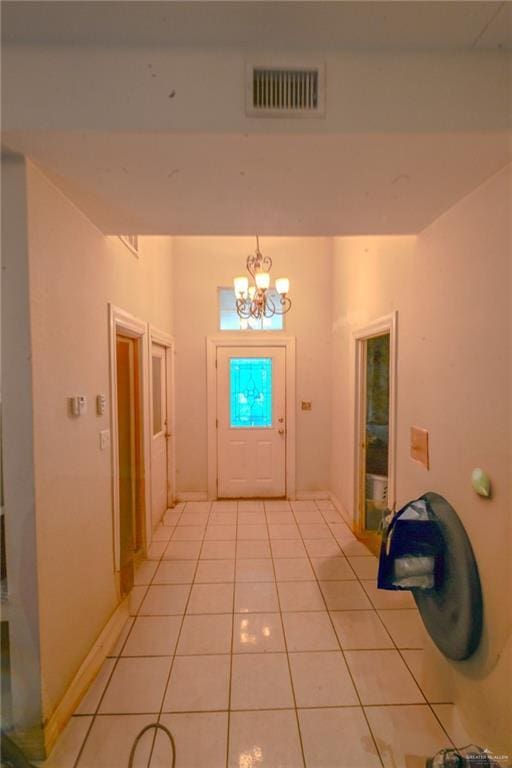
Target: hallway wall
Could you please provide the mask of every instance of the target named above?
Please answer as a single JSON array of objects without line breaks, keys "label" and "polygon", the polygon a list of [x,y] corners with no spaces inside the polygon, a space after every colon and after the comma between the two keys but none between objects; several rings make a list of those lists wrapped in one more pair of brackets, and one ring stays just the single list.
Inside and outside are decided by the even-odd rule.
[{"label": "hallway wall", "polygon": [[[351,447],[354,430],[354,329],[398,309],[397,507],[428,490],[436,490],[448,499],[460,515],[474,547],[484,591],[485,610],[483,643],[469,661],[451,664],[455,689],[455,701],[463,712],[472,734],[496,752],[512,754],[509,729],[510,687],[505,681],[512,678],[512,652],[510,640],[511,532],[511,422],[510,418],[511,292],[510,261],[512,238],[509,206],[512,176],[510,167],[495,176],[440,217],[416,238],[345,238],[336,240],[333,270],[333,425],[331,487],[350,517],[353,513],[354,455]],[[428,428],[431,458],[430,472],[409,458],[409,430],[412,425]],[[489,501],[479,497],[471,490],[470,475],[476,465],[485,468],[492,478],[493,494]]]},{"label": "hallway wall", "polygon": [[[41,653],[44,717],[49,718],[118,602],[113,569],[113,549],[110,450],[100,452],[99,431],[110,428],[109,354],[108,301],[170,333],[173,327],[170,301],[171,273],[171,240],[167,238],[142,238],[140,258],[135,257],[116,237],[107,238],[30,162],[27,167],[34,417],[34,440],[39,590],[43,598],[40,613]],[[88,400],[87,414],[79,419],[68,416],[68,397],[84,393]],[[106,393],[108,407],[104,416],[95,415],[95,398],[98,393]]]},{"label": "hallway wall", "polygon": [[[227,237],[180,237],[173,240],[174,278],[174,323],[176,346],[176,412],[177,492],[207,492],[206,336],[220,334],[218,322],[217,287],[232,285],[233,276],[245,273],[246,256],[255,249],[255,238]],[[285,319],[285,333],[296,337],[297,348],[296,361],[297,491],[329,490],[329,449],[330,402],[326,386],[330,373],[330,277],[332,241],[327,238],[264,238],[260,239],[261,252],[273,258],[272,277],[289,276],[293,307]],[[301,399],[312,400],[312,412],[304,412],[299,409]]]}]

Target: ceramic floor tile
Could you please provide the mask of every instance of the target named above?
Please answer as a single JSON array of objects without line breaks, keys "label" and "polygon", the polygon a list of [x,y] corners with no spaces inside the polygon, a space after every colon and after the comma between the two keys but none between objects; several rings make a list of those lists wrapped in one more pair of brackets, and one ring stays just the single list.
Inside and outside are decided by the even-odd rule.
[{"label": "ceramic floor tile", "polygon": [[152,532],[152,541],[168,541],[172,534],[173,530],[170,526],[160,525]]},{"label": "ceramic floor tile", "polygon": [[409,649],[423,649],[425,645],[427,634],[422,620],[418,611],[406,609],[400,610],[386,610],[378,611],[380,617],[398,648]]},{"label": "ceramic floor tile", "polygon": [[201,541],[175,541],[171,540],[168,545],[163,555],[164,560],[196,560],[199,556],[201,545]]},{"label": "ceramic floor tile", "polygon": [[297,500],[291,502],[292,510],[293,508],[294,513],[299,512],[306,510],[306,511],[310,510],[315,511],[317,508],[314,500]]},{"label": "ceramic floor tile", "polygon": [[206,530],[205,541],[230,541],[236,539],[236,525],[213,525],[209,524]]},{"label": "ceramic floor tile", "polygon": [[122,656],[169,656],[174,653],[182,620],[180,616],[139,616],[135,622],[122,652]]},{"label": "ceramic floor tile", "polygon": [[311,558],[338,557],[342,555],[340,548],[334,539],[319,539],[305,540],[304,543],[307,551]]},{"label": "ceramic floor tile", "polygon": [[235,615],[233,626],[233,653],[285,652],[284,637],[279,613],[247,613]]},{"label": "ceramic floor tile", "polygon": [[460,747],[475,743],[475,737],[471,736],[463,722],[458,710],[454,704],[433,704],[433,709],[449,736],[455,746]]},{"label": "ceramic floor tile", "polygon": [[269,523],[268,527],[269,531],[270,540],[280,539],[293,540],[293,539],[300,540],[301,538],[299,528],[294,524],[277,524]]},{"label": "ceramic floor tile", "polygon": [[[171,715],[165,714],[161,717],[161,723],[171,731],[176,745],[177,757],[176,765],[180,768],[224,768],[226,763],[228,718],[227,713],[212,713],[175,714]],[[171,753],[168,739],[163,733],[159,733],[156,738],[150,768],[168,768],[171,764]]]},{"label": "ceramic floor tile", "polygon": [[233,608],[233,602],[234,584],[213,583],[215,584],[194,584],[190,596],[187,608],[187,614],[219,614],[232,612]]},{"label": "ceramic floor tile", "polygon": [[162,521],[164,525],[172,527],[176,526],[179,522],[183,510],[174,509],[174,510],[170,509],[165,513]]},{"label": "ceramic floor tile", "polygon": [[235,613],[274,612],[279,611],[279,606],[277,593],[277,589],[275,583],[248,583],[240,582],[235,585]]},{"label": "ceramic floor tile", "polygon": [[279,512],[284,511],[286,512],[291,510],[291,506],[289,502],[284,500],[270,500],[264,502],[264,507],[266,512]]},{"label": "ceramic floor tile", "polygon": [[234,581],[235,559],[227,560],[203,560],[199,561],[195,578],[195,583],[226,583]]},{"label": "ceramic floor tile", "polygon": [[208,559],[234,559],[236,551],[236,542],[234,541],[223,542],[219,541],[204,541],[200,556],[201,560]]},{"label": "ceramic floor tile", "polygon": [[73,714],[78,715],[93,715],[96,711],[102,695],[106,687],[116,662],[115,658],[107,658],[103,663],[97,675]]},{"label": "ceramic floor tile", "polygon": [[371,551],[361,542],[356,540],[357,541],[339,541],[344,554],[348,557],[352,557],[361,556],[365,557],[371,555]]},{"label": "ceramic floor tile", "polygon": [[328,709],[301,709],[298,714],[307,768],[381,768],[381,763],[364,715],[360,706]]},{"label": "ceramic floor tile", "polygon": [[289,652],[316,650],[339,650],[339,644],[326,611],[315,613],[311,612],[283,614],[283,621],[287,646]]},{"label": "ceramic floor tile", "polygon": [[356,542],[357,540],[355,536],[348,526],[343,522],[338,523],[333,523],[329,525],[331,531],[336,540],[340,542]]},{"label": "ceramic floor tile", "polygon": [[345,657],[363,705],[404,704],[424,703],[424,699],[414,680],[398,652],[394,650],[359,650],[355,651],[345,651]]},{"label": "ceramic floor tile", "polygon": [[139,613],[146,616],[171,615],[179,615],[184,613],[188,596],[190,591],[190,585],[153,585],[148,588],[147,593],[142,603]]},{"label": "ceramic floor tile", "polygon": [[[107,715],[96,717],[88,736],[78,764],[78,768],[116,768],[128,765],[129,756],[134,740],[143,727],[151,723],[154,719],[154,715]],[[141,739],[138,746],[134,763],[134,768],[146,768],[148,762],[153,736],[153,732],[147,732]]]},{"label": "ceramic floor tile", "polygon": [[230,653],[231,649],[232,627],[232,614],[225,615],[187,615],[184,620],[177,650],[177,655],[214,654]]},{"label": "ceramic floor tile", "polygon": [[166,541],[154,541],[149,547],[147,551],[147,559],[154,560],[159,560],[162,556],[168,544]]},{"label": "ceramic floor tile", "polygon": [[334,509],[322,509],[322,516],[325,522],[329,524],[334,524],[334,525],[343,523],[343,519],[341,515],[337,510],[333,508]]},{"label": "ceramic floor tile", "polygon": [[261,512],[238,512],[238,525],[266,525],[266,517],[264,512],[260,511]]},{"label": "ceramic floor tile", "polygon": [[[323,528],[327,527],[322,516],[321,512],[311,510],[309,511],[298,512],[294,513],[295,518],[304,536],[304,532],[302,530],[303,525],[309,526],[310,525],[319,525]],[[317,538],[317,536],[311,536],[308,538]],[[324,536],[320,536],[321,539]]]},{"label": "ceramic floor tile", "polygon": [[211,502],[206,500],[204,501],[187,501],[185,505],[185,512],[189,513],[190,512],[210,512]]},{"label": "ceramic floor tile", "polygon": [[320,586],[329,610],[347,610],[372,608],[371,604],[363,589],[358,581],[345,580],[343,581],[330,581],[320,582]]},{"label": "ceramic floor tile", "polygon": [[341,652],[323,652],[291,653],[289,657],[297,707],[310,707],[358,705],[359,700]]},{"label": "ceramic floor tile", "polygon": [[137,658],[119,658],[99,708],[99,713],[132,714],[158,713],[160,709],[171,664],[171,659],[166,657],[158,657],[148,658],[141,657]]},{"label": "ceramic floor tile", "polygon": [[138,612],[148,588],[147,586],[134,586],[129,594],[128,601],[128,607],[130,616],[135,616]]},{"label": "ceramic floor tile", "polygon": [[360,556],[356,557],[349,557],[349,563],[359,579],[376,580],[379,562],[377,558],[372,556]]},{"label": "ceramic floor tile", "polygon": [[249,712],[233,712],[230,719],[229,768],[278,768],[300,768],[304,766],[296,717],[294,709],[270,712],[261,711]]},{"label": "ceramic floor tile", "polygon": [[275,558],[274,565],[277,581],[315,581],[315,576],[308,559],[304,558]]},{"label": "ceramic floor tile", "polygon": [[311,562],[316,575],[319,581],[355,580],[356,576],[345,557],[341,556],[337,557],[312,558]]},{"label": "ceramic floor tile", "polygon": [[389,706],[387,707],[366,707],[365,711],[385,768],[424,768],[427,758],[432,756],[441,749],[450,745],[441,727],[428,706]]},{"label": "ceramic floor tile", "polygon": [[206,528],[204,525],[184,525],[176,527],[172,536],[172,541],[202,541]]},{"label": "ceramic floor tile", "polygon": [[299,527],[303,538],[306,539],[332,539],[332,536],[328,526],[323,523],[309,524],[299,523]]},{"label": "ceramic floor tile", "polygon": [[211,512],[209,519],[209,523],[214,526],[221,525],[236,525],[237,519],[237,511],[226,511],[224,512]]},{"label": "ceramic floor tile", "polygon": [[307,556],[306,550],[302,541],[298,539],[296,540],[290,540],[272,539],[271,544],[272,554],[274,558],[303,558]]},{"label": "ceramic floor tile", "polygon": [[181,516],[178,523],[178,527],[189,526],[200,526],[204,529],[206,525],[210,518],[207,512],[185,512]]},{"label": "ceramic floor tile", "polygon": [[48,758],[44,762],[40,761],[32,763],[39,768],[74,768],[77,757],[92,721],[92,717],[72,717],[59,737],[52,750]]},{"label": "ceramic floor tile", "polygon": [[270,582],[274,581],[274,573],[271,559],[259,559],[249,559],[237,560],[235,571],[235,578],[237,582]]},{"label": "ceramic floor tile", "polygon": [[134,575],[134,585],[149,585],[157,569],[158,565],[157,561],[147,560],[143,560],[136,569]]},{"label": "ceramic floor tile", "polygon": [[135,617],[130,617],[126,622],[121,631],[119,635],[117,640],[108,654],[109,657],[116,657],[120,655],[125,642],[128,635],[132,627],[135,620]]},{"label": "ceramic floor tile", "polygon": [[259,709],[277,709],[293,707],[294,703],[286,653],[268,653],[266,654],[242,654],[233,656],[231,683],[231,708],[236,710]]},{"label": "ceramic floor tile", "polygon": [[325,606],[322,594],[316,582],[281,582],[277,584],[281,608],[282,612],[319,611],[325,610]]},{"label": "ceramic floor tile", "polygon": [[268,540],[258,540],[254,541],[237,541],[236,548],[236,557],[239,559],[247,559],[270,558],[271,554],[270,545]]},{"label": "ceramic floor tile", "polygon": [[267,541],[268,539],[267,524],[254,524],[248,525],[239,523],[237,530],[237,538],[240,540],[260,540]]},{"label": "ceramic floor tile", "polygon": [[160,584],[191,584],[194,578],[196,564],[196,560],[172,560],[168,561],[163,561],[160,563],[153,579],[153,585]]},{"label": "ceramic floor tile", "polygon": [[335,510],[335,508],[332,502],[328,499],[323,499],[325,500],[315,500],[315,504],[318,509],[321,510]]},{"label": "ceramic floor tile", "polygon": [[342,648],[347,649],[385,649],[394,648],[394,644],[375,611],[371,610],[345,610],[331,612],[331,617]]},{"label": "ceramic floor tile", "polygon": [[401,654],[416,680],[427,701],[439,703],[454,703],[454,688],[452,676],[452,669],[447,661],[440,653],[430,648],[428,653],[423,650],[402,650]]},{"label": "ceramic floor tile", "polygon": [[211,514],[218,512],[237,512],[238,504],[236,500],[231,501],[227,500],[213,502],[211,508]]},{"label": "ceramic floor tile", "polygon": [[370,599],[373,605],[377,609],[389,609],[416,608],[416,604],[409,590],[390,590],[378,589],[374,580],[362,580],[361,583]]},{"label": "ceramic floor tile", "polygon": [[266,517],[269,524],[282,525],[295,525],[295,519],[293,513],[290,511],[266,511]]},{"label": "ceramic floor tile", "polygon": [[174,661],[168,687],[164,698],[163,711],[167,712],[184,711],[190,712],[197,711],[221,710],[229,708],[230,655],[206,655],[204,656],[177,656]]},{"label": "ceramic floor tile", "polygon": [[253,500],[238,500],[238,512],[264,512],[264,505],[263,501]]}]

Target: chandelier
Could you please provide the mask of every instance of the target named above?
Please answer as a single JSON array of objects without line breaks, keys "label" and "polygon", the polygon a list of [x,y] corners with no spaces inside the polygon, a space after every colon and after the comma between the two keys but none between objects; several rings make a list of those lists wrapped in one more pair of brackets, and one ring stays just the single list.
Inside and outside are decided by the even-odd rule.
[{"label": "chandelier", "polygon": [[270,285],[270,271],[273,263],[270,257],[264,257],[259,248],[259,237],[256,235],[256,252],[247,256],[246,267],[253,280],[253,284],[249,285],[249,278],[245,276],[235,277],[233,282],[236,301],[236,309],[239,317],[245,320],[252,318],[256,319],[265,318],[285,314],[291,307],[291,299],[287,296],[289,289],[289,278],[276,278],[275,283],[275,291],[279,297],[271,295],[269,291]]}]

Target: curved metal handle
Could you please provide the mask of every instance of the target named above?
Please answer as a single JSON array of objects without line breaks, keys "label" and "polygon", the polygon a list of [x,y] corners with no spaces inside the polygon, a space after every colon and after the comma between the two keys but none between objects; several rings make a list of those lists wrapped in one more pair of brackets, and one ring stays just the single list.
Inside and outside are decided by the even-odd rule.
[{"label": "curved metal handle", "polygon": [[284,429],[279,429],[278,432],[278,434],[283,435],[284,435],[285,431]]}]

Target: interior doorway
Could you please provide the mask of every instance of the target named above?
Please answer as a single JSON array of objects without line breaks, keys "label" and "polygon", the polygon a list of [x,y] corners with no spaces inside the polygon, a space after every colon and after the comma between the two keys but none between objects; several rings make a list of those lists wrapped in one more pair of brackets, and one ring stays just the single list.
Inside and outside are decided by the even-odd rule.
[{"label": "interior doorway", "polygon": [[153,530],[161,519],[168,507],[169,501],[169,479],[168,474],[170,445],[169,441],[171,436],[169,421],[170,417],[168,410],[168,397],[169,383],[168,379],[167,348],[161,344],[153,342],[151,346],[151,420],[152,430],[151,453],[151,514]]},{"label": "interior doorway", "polygon": [[140,340],[116,333],[116,383],[118,482],[119,503],[120,587],[121,595],[127,594],[133,586],[135,558],[141,553],[144,541],[142,446],[142,409],[140,363]]},{"label": "interior doorway", "polygon": [[394,433],[396,380],[395,373],[396,349],[396,316],[392,315],[359,331],[356,337],[356,389],[357,411],[356,434],[356,514],[355,527],[357,532],[378,544],[382,519],[388,509],[394,507],[395,437]]}]

